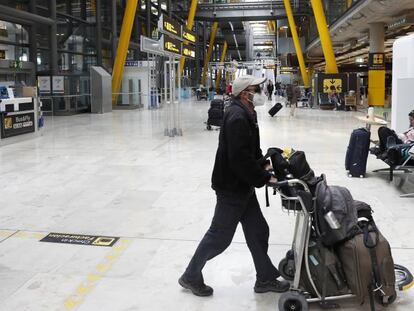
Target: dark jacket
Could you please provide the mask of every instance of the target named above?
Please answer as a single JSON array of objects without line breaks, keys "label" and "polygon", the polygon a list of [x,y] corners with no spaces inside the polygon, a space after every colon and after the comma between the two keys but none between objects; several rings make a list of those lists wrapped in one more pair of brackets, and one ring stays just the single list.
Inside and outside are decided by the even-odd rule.
[{"label": "dark jacket", "polygon": [[271,174],[264,169],[266,162],[263,156],[260,145],[259,129],[257,123],[257,118],[241,103],[233,98],[231,105],[227,109],[225,113],[219,137],[219,143],[212,176],[212,188],[217,191],[224,191],[240,193],[245,193],[252,190],[255,187],[262,187],[269,181]]}]

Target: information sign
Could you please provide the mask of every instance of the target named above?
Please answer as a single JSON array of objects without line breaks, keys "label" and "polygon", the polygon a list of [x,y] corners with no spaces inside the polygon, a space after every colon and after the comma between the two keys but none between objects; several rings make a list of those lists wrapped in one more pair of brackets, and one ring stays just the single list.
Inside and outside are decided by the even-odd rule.
[{"label": "information sign", "polygon": [[182,28],[180,23],[172,19],[165,15],[162,15],[162,18],[159,20],[162,22],[162,26],[160,27],[164,33],[170,34],[174,36],[176,36],[180,38],[182,37]]},{"label": "information sign", "polygon": [[182,43],[178,40],[170,37],[166,35],[163,35],[163,48],[165,52],[167,52],[175,54],[182,55]]},{"label": "information sign", "polygon": [[2,126],[1,137],[6,138],[15,136],[27,133],[35,132],[35,117],[34,113],[23,113],[25,114],[8,115],[2,114],[1,120],[2,122]]},{"label": "information sign", "polygon": [[195,59],[196,54],[195,47],[191,45],[183,43],[183,56],[193,59]]},{"label": "information sign", "polygon": [[183,32],[183,39],[184,39],[190,43],[195,44],[197,39],[196,37],[196,33],[190,30],[186,29],[184,29]]}]

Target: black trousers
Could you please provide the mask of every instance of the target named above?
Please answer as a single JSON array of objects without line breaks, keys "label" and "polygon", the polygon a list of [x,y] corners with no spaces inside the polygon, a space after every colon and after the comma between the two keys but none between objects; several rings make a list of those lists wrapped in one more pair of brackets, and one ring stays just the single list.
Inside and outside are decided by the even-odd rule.
[{"label": "black trousers", "polygon": [[395,132],[389,128],[385,127],[381,127],[378,129],[379,143],[379,147],[381,151],[386,151],[387,149],[387,143],[390,137],[391,138],[395,141],[396,144],[402,144],[404,143],[400,140]]},{"label": "black trousers", "polygon": [[280,276],[279,272],[272,263],[268,255],[269,227],[261,211],[255,192],[253,191],[248,194],[223,193],[217,192],[217,202],[213,219],[210,227],[199,245],[184,274],[190,282],[197,283],[203,282],[202,270],[207,261],[222,253],[230,244],[232,240],[239,222],[241,223],[247,244],[253,258],[254,263],[257,275],[257,280],[262,281],[274,280]]}]

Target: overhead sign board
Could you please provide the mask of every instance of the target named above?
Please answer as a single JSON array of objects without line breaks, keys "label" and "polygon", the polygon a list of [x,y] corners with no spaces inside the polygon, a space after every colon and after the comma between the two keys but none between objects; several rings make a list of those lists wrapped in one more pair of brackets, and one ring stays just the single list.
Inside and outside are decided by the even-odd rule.
[{"label": "overhead sign board", "polygon": [[191,45],[183,43],[183,56],[193,59],[195,59],[196,54],[195,47]]},{"label": "overhead sign board", "polygon": [[317,87],[318,92],[328,94],[333,92],[338,93],[344,93],[348,92],[349,87],[348,86],[348,78],[347,74],[340,73],[338,74],[328,74],[320,73],[317,77],[318,84]]},{"label": "overhead sign board", "polygon": [[333,92],[340,93],[342,92],[342,79],[327,78],[329,79],[323,79],[323,87],[324,93],[329,93]]},{"label": "overhead sign board", "polygon": [[182,43],[178,40],[170,37],[166,35],[163,35],[163,48],[165,52],[171,53],[179,55],[182,55]]},{"label": "overhead sign board", "polygon": [[411,13],[411,14],[401,16],[395,19],[390,23],[388,25],[388,30],[391,30],[401,28],[406,26],[410,26],[414,24],[414,14]]},{"label": "overhead sign board", "polygon": [[297,71],[297,69],[293,67],[280,67],[280,70],[286,72],[292,72]]},{"label": "overhead sign board", "polygon": [[159,25],[158,24],[160,31],[161,29],[164,33],[179,37],[180,39],[182,36],[182,27],[180,23],[172,19],[165,15],[162,15],[159,22],[163,24]]},{"label": "overhead sign board", "polygon": [[183,39],[187,40],[190,43],[195,44],[197,39],[196,34],[196,33],[190,30],[186,29],[183,30],[183,36],[182,34]]}]

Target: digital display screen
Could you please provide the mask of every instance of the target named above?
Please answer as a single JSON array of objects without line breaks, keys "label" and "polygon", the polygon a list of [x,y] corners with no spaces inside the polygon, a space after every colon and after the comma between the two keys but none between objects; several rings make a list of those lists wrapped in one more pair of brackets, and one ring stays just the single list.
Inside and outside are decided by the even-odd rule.
[{"label": "digital display screen", "polygon": [[164,35],[164,51],[176,54],[182,55],[182,45],[180,41],[172,38],[168,36]]},{"label": "digital display screen", "polygon": [[195,47],[187,44],[184,44],[183,49],[183,55],[189,58],[195,59],[196,54]]},{"label": "digital display screen", "polygon": [[174,20],[164,15],[163,16],[163,30],[168,33],[169,33],[178,37],[181,37],[182,35],[181,24]]},{"label": "digital display screen", "polygon": [[189,42],[194,44],[195,42],[196,44],[196,33],[190,30],[186,29],[183,32],[183,39],[187,40]]}]

